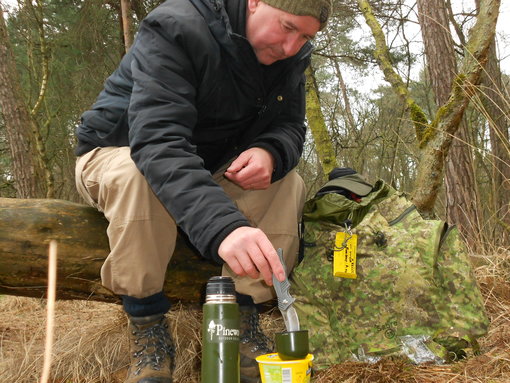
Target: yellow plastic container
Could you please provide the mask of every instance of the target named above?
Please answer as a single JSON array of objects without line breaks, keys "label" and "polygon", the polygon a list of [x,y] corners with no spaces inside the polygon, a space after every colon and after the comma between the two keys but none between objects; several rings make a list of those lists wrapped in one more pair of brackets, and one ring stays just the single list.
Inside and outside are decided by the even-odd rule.
[{"label": "yellow plastic container", "polygon": [[259,365],[260,372],[262,383],[310,383],[311,378],[313,355],[309,353],[304,359],[294,360],[281,360],[276,352],[259,356],[256,359]]}]

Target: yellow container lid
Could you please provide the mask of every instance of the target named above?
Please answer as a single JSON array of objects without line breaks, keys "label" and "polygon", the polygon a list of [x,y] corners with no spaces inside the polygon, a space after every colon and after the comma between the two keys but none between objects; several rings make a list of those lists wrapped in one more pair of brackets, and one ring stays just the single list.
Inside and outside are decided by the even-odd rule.
[{"label": "yellow container lid", "polygon": [[305,361],[308,362],[313,360],[313,354],[308,354],[305,359],[289,360],[282,360],[278,355],[278,353],[269,353],[271,354],[266,354],[256,357],[256,361],[259,363],[270,364],[294,364],[301,363]]}]

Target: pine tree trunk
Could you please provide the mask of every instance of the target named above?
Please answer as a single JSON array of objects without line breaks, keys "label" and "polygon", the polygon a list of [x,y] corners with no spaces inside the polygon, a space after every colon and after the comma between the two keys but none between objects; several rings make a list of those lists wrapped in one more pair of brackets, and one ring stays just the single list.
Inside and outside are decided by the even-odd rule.
[{"label": "pine tree trunk", "polygon": [[488,118],[487,118],[490,130],[490,139],[493,157],[491,161],[493,164],[493,177],[492,182],[494,186],[494,215],[498,222],[494,235],[495,245],[510,246],[510,147],[509,132],[510,118],[508,115],[508,101],[505,101],[505,96],[508,100],[509,95],[505,95],[501,72],[496,53],[496,43],[494,39],[491,45],[488,61],[482,79],[482,83],[480,95],[483,106]]},{"label": "pine tree trunk", "polygon": [[[458,225],[462,233],[472,246],[481,242],[480,234],[479,201],[475,178],[473,157],[469,146],[470,140],[467,132],[468,126],[463,118],[450,147],[446,162],[445,177],[447,222]],[[424,43],[428,70],[432,84],[436,103],[438,107],[447,103],[451,93],[453,83],[458,72],[453,40],[450,31],[447,10],[444,0],[418,0],[418,15]]]},{"label": "pine tree trunk", "polygon": [[469,40],[466,46],[466,50],[459,73],[455,78],[450,96],[447,102],[440,107],[428,131],[424,135],[422,142],[422,151],[414,190],[413,201],[420,210],[433,207],[437,198],[437,194],[441,186],[444,172],[444,162],[449,152],[452,140],[457,131],[462,120],[463,115],[477,84],[479,84],[484,62],[486,61],[491,41],[494,37],[497,20],[499,12],[500,0],[487,0],[482,2],[476,23],[471,30]]},{"label": "pine tree trunk", "polygon": [[0,108],[5,122],[6,134],[12,160],[12,174],[15,184],[17,196],[21,198],[35,198],[46,196],[44,172],[40,163],[34,137],[35,126],[23,97],[15,62],[11,48],[5,21],[3,17],[3,10],[0,3],[0,85]]},{"label": "pine tree trunk", "polygon": [[35,5],[30,2],[25,2],[26,6],[30,9],[37,27],[39,53],[41,60],[40,65],[41,69],[40,82],[40,88],[38,97],[34,105],[30,111],[33,129],[33,138],[35,143],[37,160],[44,174],[46,194],[46,198],[55,198],[54,182],[54,178],[44,141],[39,125],[36,119],[39,112],[42,108],[48,88],[49,74],[49,57],[50,55],[46,37],[43,10],[43,4],[42,0],[36,0]]}]

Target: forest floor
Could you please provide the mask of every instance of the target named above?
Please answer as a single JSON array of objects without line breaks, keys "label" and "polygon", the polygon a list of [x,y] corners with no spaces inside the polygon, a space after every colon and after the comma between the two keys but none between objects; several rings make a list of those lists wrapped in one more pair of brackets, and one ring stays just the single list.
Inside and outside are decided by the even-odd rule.
[{"label": "forest floor", "polygon": [[[351,362],[342,363],[316,373],[313,379],[314,383],[364,383],[383,382],[452,383],[465,382],[510,383],[510,251],[484,257],[483,266],[476,267],[475,272],[485,300],[486,308],[491,324],[488,334],[480,340],[481,351],[480,355],[453,364],[416,366],[400,359],[387,359],[374,364]],[[127,351],[126,319],[119,305],[88,301],[58,301],[56,305],[56,320],[52,373],[54,383],[121,383],[126,373]],[[31,383],[39,381],[43,363],[46,309],[45,299],[0,296],[0,383]],[[177,349],[177,369],[174,374],[174,381],[181,383],[199,383],[201,307],[197,305],[175,305],[168,315]],[[272,310],[262,316],[262,327],[269,336],[283,329],[283,322],[277,310]]]}]

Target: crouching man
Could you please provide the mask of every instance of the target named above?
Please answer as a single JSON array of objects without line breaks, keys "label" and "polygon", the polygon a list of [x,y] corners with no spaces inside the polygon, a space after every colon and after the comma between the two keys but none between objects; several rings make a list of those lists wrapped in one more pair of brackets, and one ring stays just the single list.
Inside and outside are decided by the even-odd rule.
[{"label": "crouching man", "polygon": [[288,271],[292,269],[298,252],[298,223],[304,201],[304,183],[294,170],[301,155],[305,138],[305,111],[304,70],[309,64],[312,47],[309,41],[325,26],[331,7],[331,0],[168,0],[153,11],[142,22],[133,46],[107,81],[95,104],[83,114],[77,133],[78,140],[76,174],[77,189],[86,201],[104,213],[109,222],[107,232],[111,251],[101,270],[102,284],[120,296],[129,319],[132,337],[131,362],[126,383],[172,382],[174,347],[163,316],[171,307],[162,290],[167,266],[174,250],[178,227],[203,256],[224,265],[222,274],[234,277],[242,317],[241,373],[243,382],[258,382],[258,370],[254,357],[270,351],[266,338],[259,330],[257,304],[273,299],[272,274],[283,281],[284,273],[274,248],[284,249]]}]

